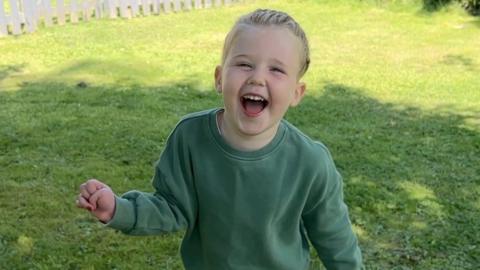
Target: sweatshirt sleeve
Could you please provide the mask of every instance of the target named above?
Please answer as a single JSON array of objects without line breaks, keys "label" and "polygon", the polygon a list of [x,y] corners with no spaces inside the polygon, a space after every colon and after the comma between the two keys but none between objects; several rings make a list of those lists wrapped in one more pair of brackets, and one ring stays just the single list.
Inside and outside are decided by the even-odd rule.
[{"label": "sweatshirt sleeve", "polygon": [[347,207],[343,200],[343,189],[342,178],[336,169],[332,159],[327,149],[323,147],[324,158],[322,159],[319,174],[312,185],[311,191],[307,201],[306,208],[302,216],[305,228],[309,238],[316,250],[322,262],[328,270],[351,270],[364,269],[360,250],[358,245],[358,241],[354,233],[349,219]]},{"label": "sweatshirt sleeve", "polygon": [[183,142],[177,128],[169,137],[167,144],[155,168],[155,173],[152,181],[155,192],[151,193],[136,191],[130,191],[124,194],[120,197],[116,197],[116,207],[114,216],[107,226],[131,235],[142,235],[155,234],[175,231],[181,229],[192,227],[195,221],[197,209],[196,196],[194,185],[193,173],[189,157],[188,144]]}]

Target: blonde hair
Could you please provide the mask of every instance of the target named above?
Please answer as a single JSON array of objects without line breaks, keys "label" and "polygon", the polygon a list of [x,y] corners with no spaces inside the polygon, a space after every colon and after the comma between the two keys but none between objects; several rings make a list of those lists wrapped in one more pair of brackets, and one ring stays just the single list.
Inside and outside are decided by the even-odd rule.
[{"label": "blonde hair", "polygon": [[291,16],[284,12],[266,9],[258,9],[239,18],[225,38],[222,56],[222,65],[224,65],[227,56],[234,40],[243,27],[248,26],[278,26],[287,28],[302,42],[302,52],[301,67],[299,73],[299,79],[307,72],[310,62],[310,57],[308,41],[304,31],[300,26]]}]

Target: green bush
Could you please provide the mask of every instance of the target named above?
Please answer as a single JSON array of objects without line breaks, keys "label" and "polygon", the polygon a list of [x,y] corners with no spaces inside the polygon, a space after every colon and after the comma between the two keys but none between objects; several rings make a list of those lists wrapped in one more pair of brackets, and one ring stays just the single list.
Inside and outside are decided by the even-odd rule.
[{"label": "green bush", "polygon": [[[480,15],[480,0],[454,0],[458,3],[470,13],[470,14],[475,15]],[[434,11],[454,2],[454,1],[450,0],[423,0],[423,4],[424,8],[425,9],[429,11]]]},{"label": "green bush", "polygon": [[435,11],[451,3],[453,1],[449,0],[423,0],[423,8],[428,11]]},{"label": "green bush", "polygon": [[480,15],[480,0],[458,0],[461,4],[467,11],[473,15]]}]

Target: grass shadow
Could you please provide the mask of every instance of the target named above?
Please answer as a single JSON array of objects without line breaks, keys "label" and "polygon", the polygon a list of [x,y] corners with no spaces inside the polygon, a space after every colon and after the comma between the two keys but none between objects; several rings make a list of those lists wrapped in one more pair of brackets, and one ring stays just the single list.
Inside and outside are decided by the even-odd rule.
[{"label": "grass shadow", "polygon": [[20,73],[25,67],[27,65],[23,64],[18,64],[14,65],[0,65],[0,82],[4,80],[6,78],[16,73]]},{"label": "grass shadow", "polygon": [[351,208],[351,216],[362,240],[364,254],[369,269],[434,269],[442,265],[443,269],[453,269],[457,267],[473,270],[480,260],[480,222],[478,218],[480,214],[480,166],[480,126],[473,130],[462,127],[468,119],[480,119],[480,110],[476,109],[463,113],[444,107],[431,111],[426,111],[413,107],[382,103],[372,98],[362,95],[364,91],[339,84],[328,84],[320,97],[307,96],[299,108],[290,112],[287,117],[302,130],[324,142],[331,150],[346,183],[345,188],[347,202]]},{"label": "grass shadow", "polygon": [[[0,91],[0,167],[0,217],[0,269],[23,269],[48,268],[79,269],[84,267],[106,269],[131,269],[133,265],[142,265],[141,269],[182,269],[178,252],[181,234],[143,238],[127,237],[110,230],[106,230],[85,213],[76,209],[73,203],[80,183],[93,177],[107,181],[119,194],[132,189],[151,190],[150,181],[153,167],[173,126],[187,113],[218,106],[218,95],[213,91],[207,92],[197,89],[197,84],[189,77],[189,84],[184,82],[155,87],[125,86],[98,86],[76,83],[69,84],[51,83],[54,78],[43,78],[43,82],[23,83],[17,91]],[[128,258],[135,249],[141,249],[142,255],[136,259]]]},{"label": "grass shadow", "polygon": [[476,70],[477,66],[473,59],[471,58],[466,57],[462,55],[458,55],[448,54],[449,55],[445,55],[440,63],[445,65],[452,66],[462,66],[466,68],[467,70],[472,71]]},{"label": "grass shadow", "polygon": [[[178,255],[179,235],[141,238],[124,237],[114,232],[95,228],[96,224],[74,209],[73,202],[79,183],[92,176],[107,180],[119,193],[132,189],[149,190],[152,167],[162,149],[167,136],[177,121],[187,113],[221,105],[221,100],[214,90],[206,92],[198,90],[193,82],[154,87],[70,85],[39,82],[25,85],[18,91],[0,92],[0,151],[4,153],[0,159],[0,207],[1,222],[0,231],[0,268],[30,267],[64,265],[68,268],[90,267],[127,268],[132,265],[144,265],[146,269],[181,269]],[[467,117],[479,117],[480,112],[474,110],[461,114],[450,108],[426,111],[413,107],[384,103],[364,95],[364,91],[339,84],[328,84],[319,96],[307,96],[299,107],[289,112],[286,118],[307,134],[324,142],[330,149],[345,180],[345,192],[353,223],[359,234],[368,269],[430,269],[438,267],[472,269],[480,259],[479,200],[480,131],[463,127]],[[128,256],[135,250],[141,250],[143,256]]]},{"label": "grass shadow", "polygon": [[475,19],[474,21],[470,22],[477,27],[480,28],[480,18]]}]

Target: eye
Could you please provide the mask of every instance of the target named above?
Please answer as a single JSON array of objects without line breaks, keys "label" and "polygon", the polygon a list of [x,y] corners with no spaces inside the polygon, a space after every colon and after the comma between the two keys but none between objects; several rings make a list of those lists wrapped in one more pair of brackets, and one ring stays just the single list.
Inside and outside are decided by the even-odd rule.
[{"label": "eye", "polygon": [[269,69],[273,72],[277,73],[286,74],[286,73],[283,69],[276,67],[272,67]]},{"label": "eye", "polygon": [[245,62],[239,62],[235,64],[237,65],[236,66],[240,67],[244,69],[251,69],[252,67],[253,66],[249,63]]}]

